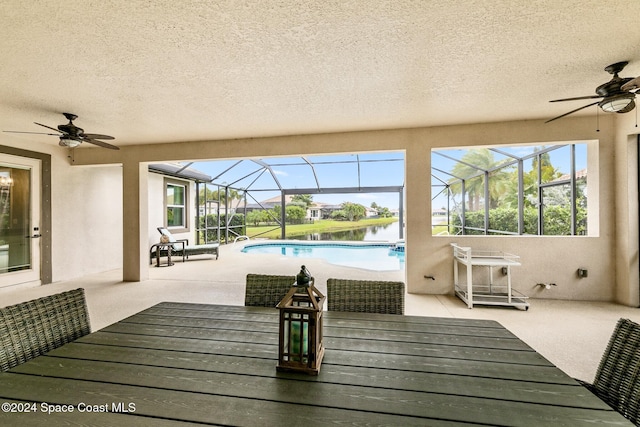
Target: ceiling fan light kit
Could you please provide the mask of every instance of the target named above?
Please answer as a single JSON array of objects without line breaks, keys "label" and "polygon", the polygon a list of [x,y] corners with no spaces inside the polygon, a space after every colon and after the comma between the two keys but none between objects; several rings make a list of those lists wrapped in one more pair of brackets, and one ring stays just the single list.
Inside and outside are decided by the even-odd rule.
[{"label": "ceiling fan light kit", "polygon": [[60,140],[59,145],[71,148],[75,148],[81,144],[81,141],[65,137],[60,137]]},{"label": "ceiling fan light kit", "polygon": [[598,104],[601,109],[606,112],[623,112],[633,101],[634,95],[621,95],[607,98]]},{"label": "ceiling fan light kit", "polygon": [[620,113],[626,113],[632,111],[635,107],[635,97],[637,92],[640,87],[640,77],[632,78],[622,78],[618,75],[628,63],[628,60],[608,65],[604,70],[613,75],[612,80],[597,87],[595,91],[597,95],[591,95],[571,98],[552,100],[549,102],[560,102],[577,100],[594,99],[603,98],[602,100],[593,102],[546,121],[545,123],[553,121],[596,104],[605,112]]},{"label": "ceiling fan light kit", "polygon": [[85,133],[83,129],[73,124],[73,120],[77,119],[77,115],[70,113],[62,113],[69,121],[69,123],[60,125],[58,125],[56,129],[50,126],[35,122],[35,124],[46,128],[58,133],[27,132],[13,131],[5,131],[3,132],[16,133],[41,134],[59,137],[59,145],[62,146],[72,148],[78,147],[81,143],[85,142],[105,148],[116,150],[120,148],[100,140],[112,140],[116,138],[108,135]]}]

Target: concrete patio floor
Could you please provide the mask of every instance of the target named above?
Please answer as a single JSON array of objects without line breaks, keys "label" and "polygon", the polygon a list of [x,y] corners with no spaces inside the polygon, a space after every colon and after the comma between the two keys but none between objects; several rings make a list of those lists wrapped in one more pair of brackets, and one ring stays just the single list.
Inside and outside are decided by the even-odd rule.
[{"label": "concrete patio floor", "polygon": [[[361,279],[404,280],[404,272],[375,272],[332,265],[318,259],[304,259],[262,254],[245,254],[240,252],[242,244],[222,246],[218,260],[207,255],[195,256],[185,263],[178,258],[173,266],[164,268],[150,267],[149,280],[141,282],[121,282],[122,270],[114,270],[77,279],[38,287],[14,287],[0,290],[0,307],[80,287],[86,290],[92,330],[97,330],[162,301],[173,301],[218,304],[244,305],[244,281],[247,273],[274,274],[296,274],[304,263],[316,279],[316,285],[322,293],[326,291],[326,280],[330,277]],[[545,357],[571,376],[589,381],[593,379],[600,359],[617,320],[623,316],[640,323],[640,309],[608,303],[533,299],[529,311],[506,307],[475,307],[469,310],[465,304],[453,295],[424,295],[406,294],[406,315],[488,319],[498,321]]]}]

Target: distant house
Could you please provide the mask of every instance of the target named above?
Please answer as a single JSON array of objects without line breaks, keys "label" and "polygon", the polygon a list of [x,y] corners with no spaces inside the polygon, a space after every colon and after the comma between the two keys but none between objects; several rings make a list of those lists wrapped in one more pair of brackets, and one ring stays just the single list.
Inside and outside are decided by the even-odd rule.
[{"label": "distant house", "polygon": [[[334,211],[343,209],[341,205],[322,203],[324,202],[313,202],[306,212],[305,219],[311,220],[328,219]],[[246,213],[256,210],[265,209],[271,209],[282,204],[282,200],[281,196],[277,196],[264,200],[257,203],[248,203],[246,207]],[[292,198],[295,196],[289,195],[285,195],[285,206],[292,204]]]},{"label": "distant house", "polygon": [[374,218],[378,216],[378,210],[370,207],[365,207],[365,217],[368,218]]},{"label": "distant house", "polygon": [[[576,171],[576,180],[586,180],[587,176],[587,169],[585,168],[580,170]],[[569,181],[571,177],[570,174],[564,174],[559,177],[553,180],[552,182],[554,182]]]}]

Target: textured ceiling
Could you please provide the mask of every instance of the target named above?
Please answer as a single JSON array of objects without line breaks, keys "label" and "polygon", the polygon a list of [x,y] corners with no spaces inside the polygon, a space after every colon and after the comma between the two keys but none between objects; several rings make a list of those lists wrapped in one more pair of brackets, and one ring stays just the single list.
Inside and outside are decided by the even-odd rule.
[{"label": "textured ceiling", "polygon": [[[388,0],[255,1],[135,0],[40,0],[36,2],[8,0],[0,1],[0,130],[42,131],[33,121],[55,126],[64,122],[63,111],[79,115],[75,123],[87,132],[115,135],[115,145],[413,127],[553,117],[589,102],[547,103],[550,99],[594,94],[595,87],[611,79],[603,67],[621,60],[631,61],[621,75],[628,78],[640,75],[640,1],[538,0]],[[2,133],[0,141],[19,143],[27,138],[57,144],[54,137]],[[595,114],[594,106],[583,113]],[[561,119],[548,126],[561,126]]]}]

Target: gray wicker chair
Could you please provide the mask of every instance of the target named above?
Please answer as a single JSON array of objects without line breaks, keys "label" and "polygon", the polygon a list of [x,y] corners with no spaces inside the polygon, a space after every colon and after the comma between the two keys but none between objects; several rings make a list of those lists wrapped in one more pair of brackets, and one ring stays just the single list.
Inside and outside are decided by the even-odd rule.
[{"label": "gray wicker chair", "polygon": [[592,384],[581,382],[588,389],[636,425],[640,425],[640,325],[628,319],[620,319],[617,323],[600,363],[594,380]]},{"label": "gray wicker chair", "polygon": [[329,311],[365,312],[370,313],[398,314],[399,315],[404,314],[405,286],[403,282],[357,280],[353,280],[330,278],[327,282],[327,302]]},{"label": "gray wicker chair", "polygon": [[0,371],[6,371],[16,366],[85,335],[91,332],[89,317],[83,288],[77,289],[17,304],[0,309]]},{"label": "gray wicker chair", "polygon": [[296,276],[265,275],[257,274],[247,274],[246,278],[245,301],[245,306],[275,307],[284,297],[296,281]]}]

